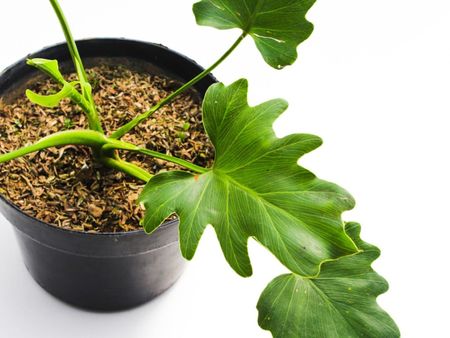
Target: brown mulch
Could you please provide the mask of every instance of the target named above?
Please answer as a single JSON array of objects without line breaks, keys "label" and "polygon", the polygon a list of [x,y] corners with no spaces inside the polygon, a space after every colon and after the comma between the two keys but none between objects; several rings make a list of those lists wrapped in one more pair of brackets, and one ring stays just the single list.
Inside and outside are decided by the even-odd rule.
[{"label": "brown mulch", "polygon": [[[82,146],[68,146],[57,149],[52,148],[0,165],[0,193],[30,215],[48,223],[70,230],[96,232],[108,232],[131,231],[140,228],[139,222],[143,215],[143,210],[135,203],[143,187],[143,183],[120,172],[98,166],[92,159],[90,149]],[[213,147],[205,134],[201,119],[201,109],[198,96],[194,91],[180,96],[174,101],[157,112],[122,139],[136,145],[179,157],[202,166],[211,166],[214,155]],[[94,89],[95,99],[105,131],[111,132],[152,106],[179,86],[178,82],[163,77],[135,72],[120,66],[100,66],[87,70]],[[0,99],[0,152],[5,153],[36,141],[45,136],[61,130],[88,128],[84,113],[68,100],[64,100],[58,108],[44,108],[30,103],[23,94],[12,104],[6,104]],[[121,156],[153,173],[168,170],[182,169],[173,164],[143,156],[124,152]],[[44,95],[54,93],[60,88],[50,80],[40,80],[29,88]],[[76,80],[73,73],[69,79]]]}]

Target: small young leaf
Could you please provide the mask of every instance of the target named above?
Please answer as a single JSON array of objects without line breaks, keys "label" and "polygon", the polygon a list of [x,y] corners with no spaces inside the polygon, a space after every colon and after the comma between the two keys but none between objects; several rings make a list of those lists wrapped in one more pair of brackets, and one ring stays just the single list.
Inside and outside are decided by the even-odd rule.
[{"label": "small young leaf", "polygon": [[309,37],[313,30],[313,25],[304,18],[316,0],[273,0],[269,1],[261,0],[202,0],[194,5],[194,12],[198,24],[223,29],[239,28],[253,37],[257,47],[268,64],[275,68],[280,69],[295,62],[297,58],[297,46]]},{"label": "small young leaf", "polygon": [[39,58],[34,58],[36,59],[29,59],[27,60],[27,64],[40,70],[59,82],[62,83],[65,81],[64,78],[59,69],[59,65],[57,60],[51,60]]},{"label": "small young leaf", "polygon": [[74,124],[72,119],[68,118],[65,118],[64,121],[64,129],[69,129],[73,128]]},{"label": "small young leaf", "polygon": [[159,174],[150,180],[139,198],[146,210],[144,225],[147,232],[153,232],[172,212],[180,216],[180,243],[183,254],[188,259],[192,258],[205,228],[209,223],[214,227],[226,258],[235,271],[243,276],[251,276],[252,270],[247,250],[248,237],[253,237],[266,247],[284,264],[291,270],[301,275],[316,275],[323,261],[355,253],[357,249],[351,238],[346,235],[340,213],[353,207],[354,201],[346,191],[333,184],[318,179],[312,173],[297,165],[298,158],[318,147],[322,143],[318,137],[304,134],[291,135],[278,140],[271,127],[275,119],[288,107],[284,100],[275,100],[250,108],[247,102],[247,80],[241,80],[227,87],[220,83],[210,87],[204,99],[203,114],[205,128],[216,150],[216,158],[212,170],[200,175],[176,171]]},{"label": "small young leaf", "polygon": [[355,255],[342,258],[336,261],[324,263],[320,273],[317,277],[308,279],[294,274],[282,275],[271,282],[262,294],[257,307],[259,311],[259,324],[263,329],[270,330],[275,338],[321,338],[325,337],[334,338],[357,338],[361,337],[374,338],[392,338],[400,336],[398,328],[388,314],[377,305],[376,297],[388,290],[388,283],[371,268],[371,264],[380,254],[379,249],[362,241],[359,236],[360,226],[354,223],[348,223],[346,227],[346,231],[363,251]]},{"label": "small young leaf", "polygon": [[183,142],[186,138],[187,136],[185,132],[179,132],[178,134],[178,138]]},{"label": "small young leaf", "polygon": [[187,122],[183,124],[182,128],[184,131],[188,131],[190,127],[190,123]]},{"label": "small young leaf", "polygon": [[[102,132],[102,128],[98,118],[94,103],[90,101],[92,97],[92,88],[90,84],[81,80],[70,82],[70,83],[65,80],[59,69],[58,61],[38,58],[33,59],[28,59],[27,64],[36,68],[42,71],[64,86],[61,91],[55,94],[49,95],[42,95],[35,93],[30,90],[26,90],[26,95],[31,102],[50,108],[57,106],[62,99],[68,97],[80,106],[86,114],[89,122],[90,129]],[[82,91],[86,94],[88,99],[86,99],[80,94],[76,88],[79,85],[82,89]]]},{"label": "small young leaf", "polygon": [[58,105],[62,99],[70,97],[73,89],[72,85],[68,83],[65,83],[61,91],[55,94],[51,95],[41,95],[34,92],[30,90],[26,90],[26,95],[29,100],[33,103],[38,104],[45,107],[52,108],[58,106]]}]

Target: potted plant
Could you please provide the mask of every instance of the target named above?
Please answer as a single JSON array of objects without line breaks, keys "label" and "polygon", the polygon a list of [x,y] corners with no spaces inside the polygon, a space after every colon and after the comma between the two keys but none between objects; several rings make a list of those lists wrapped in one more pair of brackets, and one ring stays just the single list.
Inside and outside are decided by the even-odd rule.
[{"label": "potted plant", "polygon": [[[270,1],[202,0],[193,5],[197,23],[223,29],[239,28],[243,31],[232,46],[210,67],[204,70],[190,60],[161,46],[124,40],[91,40],[75,43],[57,0],[50,0],[65,33],[69,54],[60,45],[48,48],[28,58],[27,64],[44,73],[59,85],[59,90],[45,82],[36,83],[35,75],[20,62],[4,72],[0,78],[0,93],[6,100],[0,104],[0,117],[10,122],[12,130],[1,130],[3,146],[0,163],[11,166],[3,170],[1,210],[14,225],[29,273],[49,292],[66,301],[82,307],[104,310],[116,310],[138,305],[162,292],[175,282],[182,270],[184,259],[192,259],[207,224],[214,227],[227,262],[242,277],[251,277],[252,269],[246,243],[251,236],[268,249],[292,273],[275,278],[263,292],[257,306],[260,326],[278,337],[397,337],[401,334],[392,319],[376,304],[376,297],[387,290],[387,282],[372,270],[371,264],[379,255],[379,249],[359,239],[360,225],[342,221],[341,213],[354,207],[354,200],[343,188],[320,179],[296,163],[300,157],[321,145],[320,137],[300,133],[277,139],[271,125],[288,107],[284,100],[272,100],[251,108],[247,102],[248,83],[243,78],[227,86],[216,81],[211,74],[238,46],[248,36],[252,37],[264,60],[272,67],[281,69],[297,60],[297,46],[309,37],[314,27],[305,17],[315,0],[274,0]],[[148,78],[119,67],[99,68],[101,64],[119,62],[147,71],[155,87],[147,88],[138,95],[123,95],[124,85],[147,86]],[[135,197],[121,202],[132,205],[132,216],[116,210],[115,200],[133,189]],[[133,106],[133,98],[141,109],[148,95],[155,104],[141,113],[115,116]],[[127,229],[122,218],[139,217],[143,209],[142,229]],[[99,191],[109,193],[113,205],[93,202],[91,196]],[[43,117],[47,130],[22,115],[28,106],[38,120]],[[75,155],[85,156],[79,170],[67,170]],[[100,100],[106,103],[125,96],[125,103],[104,108],[94,102]],[[164,108],[177,117],[163,120],[154,117]],[[125,178],[146,183],[141,193],[133,184],[123,184]],[[26,90],[28,101],[15,95],[25,86],[35,86],[36,91]],[[90,72],[85,71],[81,54],[97,68]],[[30,209],[29,204],[43,199],[46,195],[42,210]],[[63,130],[53,133],[54,124],[48,122],[58,117]],[[76,77],[66,68],[64,60],[73,60]],[[60,148],[49,161],[42,150]],[[52,108],[60,105],[64,115],[52,117]],[[38,178],[32,182],[22,173],[28,170]],[[10,149],[18,139],[27,144],[17,149]],[[140,136],[152,138],[144,141],[133,133],[143,125]],[[176,151],[171,145],[170,135],[176,135]],[[112,179],[120,188],[108,181],[115,172],[124,173]],[[65,212],[45,212],[45,205]],[[112,82],[114,76],[122,76],[123,83]],[[74,122],[72,117],[83,112],[85,116]],[[33,134],[48,134],[35,142]],[[184,81],[179,86],[167,77]],[[155,132],[156,122],[164,123]],[[198,107],[202,97],[202,115]],[[144,158],[152,158],[150,167]]]}]

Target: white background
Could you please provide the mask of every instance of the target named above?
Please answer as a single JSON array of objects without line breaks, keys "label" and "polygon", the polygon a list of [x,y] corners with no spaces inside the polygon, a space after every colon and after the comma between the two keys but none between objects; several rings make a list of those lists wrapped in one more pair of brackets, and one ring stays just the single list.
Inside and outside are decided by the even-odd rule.
[{"label": "white background", "polygon": [[[390,281],[390,291],[379,298],[379,303],[396,319],[404,337],[450,337],[448,302],[448,263],[450,192],[449,132],[450,98],[450,4],[448,0],[320,0],[308,16],[317,25],[314,34],[299,50],[300,57],[296,65],[281,71],[272,70],[264,63],[249,38],[214,75],[227,84],[243,76],[250,80],[250,102],[254,104],[281,96],[290,102],[290,110],[274,125],[278,134],[305,132],[320,135],[324,140],[324,146],[303,159],[302,163],[321,177],[338,183],[350,191],[358,202],[356,209],[344,215],[345,219],[362,222],[362,238],[381,247],[382,255],[373,267]],[[168,292],[151,303],[131,311],[113,314],[95,314],[71,308],[50,297],[33,282],[24,268],[10,225],[0,216],[0,337],[53,338],[68,337],[188,338],[271,337],[258,328],[256,305],[260,293],[271,279],[284,271],[277,261],[252,241],[249,247],[255,273],[251,279],[241,279],[225,263],[212,229],[206,232],[195,258],[178,284]],[[239,31],[218,31],[211,28],[197,27],[190,9],[193,1],[181,0],[150,1],[146,0],[113,1],[109,0],[61,0],[76,38],[97,37],[123,37],[159,42],[188,55],[207,67],[238,37]],[[0,68],[4,68],[30,52],[62,40],[62,33],[47,1],[1,1],[0,8]]]}]

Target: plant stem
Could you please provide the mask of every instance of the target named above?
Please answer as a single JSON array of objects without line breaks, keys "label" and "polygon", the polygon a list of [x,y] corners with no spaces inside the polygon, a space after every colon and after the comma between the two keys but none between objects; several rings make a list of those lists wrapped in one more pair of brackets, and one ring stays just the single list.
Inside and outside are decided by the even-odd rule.
[{"label": "plant stem", "polygon": [[139,153],[163,160],[180,165],[194,172],[202,174],[208,171],[209,169],[196,165],[188,161],[175,157],[168,155],[162,154],[158,152],[138,147],[130,143],[125,142],[117,140],[109,139],[109,142],[102,147],[102,151],[109,151],[114,149],[121,150],[126,150]]},{"label": "plant stem", "polygon": [[81,58],[77,47],[72,34],[66,18],[62,10],[62,9],[57,0],[49,0],[57,16],[63,30],[69,51],[72,57],[75,68],[81,82],[87,82],[87,76],[82,62],[80,62]]},{"label": "plant stem", "polygon": [[112,133],[110,137],[115,139],[119,139],[135,127],[141,122],[149,117],[158,110],[165,105],[169,103],[176,97],[197,83],[209,74],[223,62],[237,47],[245,37],[246,37],[247,33],[242,33],[236,41],[213,65],[206,69],[201,73],[168,96],[161,101],[146,112],[138,116]]},{"label": "plant stem", "polygon": [[90,129],[103,133],[104,133],[99,118],[92,94],[92,89],[90,85],[83,65],[82,60],[75,42],[68,24],[61,7],[57,0],[49,0],[57,16],[63,30],[68,47],[81,85],[82,95],[89,103],[87,114],[88,115],[89,125]]},{"label": "plant stem", "polygon": [[143,169],[129,162],[124,161],[119,159],[115,159],[110,157],[104,157],[100,159],[105,165],[109,167],[123,172],[127,174],[145,182],[146,183],[154,176]]},{"label": "plant stem", "polygon": [[0,155],[0,164],[26,155],[38,151],[53,147],[68,145],[83,145],[90,146],[98,156],[101,163],[124,172],[145,182],[149,181],[152,175],[141,168],[133,164],[120,159],[107,156],[102,156],[102,154],[109,154],[116,150],[126,150],[147,155],[177,164],[198,173],[204,173],[209,170],[196,165],[185,160],[146,149],[140,148],[132,144],[118,140],[111,139],[99,132],[91,130],[70,130],[53,134],[46,137],[33,144],[21,148],[2,155]]},{"label": "plant stem", "polygon": [[108,139],[102,134],[98,132],[90,130],[70,130],[56,133],[48,136],[31,145],[23,147],[17,150],[1,155],[0,156],[0,164],[34,152],[52,147],[68,145],[86,145],[98,149],[108,142]]}]

